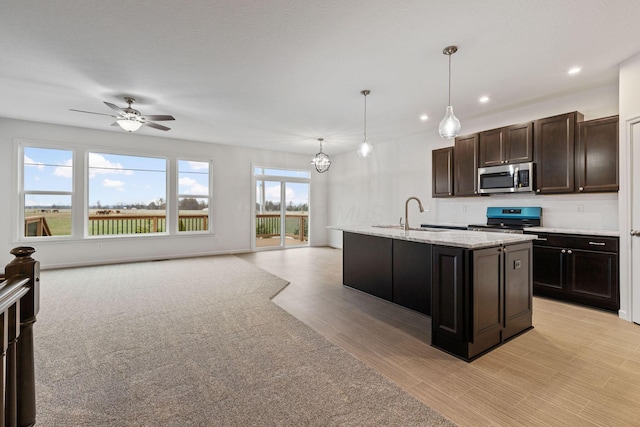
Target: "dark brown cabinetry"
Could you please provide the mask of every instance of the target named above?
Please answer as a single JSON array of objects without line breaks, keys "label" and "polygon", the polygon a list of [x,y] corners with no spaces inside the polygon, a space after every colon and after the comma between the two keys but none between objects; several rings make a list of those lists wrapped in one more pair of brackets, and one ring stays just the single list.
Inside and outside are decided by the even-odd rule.
[{"label": "dark brown cabinetry", "polygon": [[618,116],[610,117],[582,122],[578,124],[578,137],[575,154],[575,164],[576,186],[578,192],[597,192],[618,191],[619,187],[618,148],[619,144],[618,137]]},{"label": "dark brown cabinetry", "polygon": [[531,162],[533,159],[533,122],[526,123],[485,131],[479,133],[478,148],[479,167],[493,166],[511,163],[516,163]]},{"label": "dark brown cabinetry", "polygon": [[433,309],[432,316],[432,345],[467,360],[471,360],[508,339],[532,327],[532,290],[531,286],[532,248],[531,242],[470,251],[465,249],[437,246],[433,247],[432,286]]},{"label": "dark brown cabinetry", "polygon": [[447,148],[437,149],[432,151],[432,197],[449,197],[453,196],[453,175],[454,153],[453,147],[445,147]]},{"label": "dark brown cabinetry", "polygon": [[361,234],[344,232],[343,237],[343,284],[348,286],[395,303],[427,315],[431,315],[431,245],[427,244]]},{"label": "dark brown cabinetry", "polygon": [[533,289],[534,294],[577,303],[613,311],[617,311],[619,307],[619,282],[618,249],[619,239],[615,237],[592,236],[538,233],[538,240],[534,241],[534,256]]},{"label": "dark brown cabinetry", "polygon": [[392,239],[361,234],[344,232],[343,237],[343,284],[387,300],[392,301]]},{"label": "dark brown cabinetry", "polygon": [[574,167],[575,147],[575,135],[578,122],[582,122],[584,116],[576,111],[565,114],[546,118],[534,121],[534,157],[536,165],[536,193],[570,193],[575,191]]},{"label": "dark brown cabinetry", "polygon": [[393,292],[392,302],[427,315],[431,315],[431,265],[432,245],[428,244],[401,240],[393,240]]},{"label": "dark brown cabinetry", "polygon": [[477,188],[478,146],[478,134],[474,134],[456,138],[454,146],[454,196],[473,196],[478,195]]}]

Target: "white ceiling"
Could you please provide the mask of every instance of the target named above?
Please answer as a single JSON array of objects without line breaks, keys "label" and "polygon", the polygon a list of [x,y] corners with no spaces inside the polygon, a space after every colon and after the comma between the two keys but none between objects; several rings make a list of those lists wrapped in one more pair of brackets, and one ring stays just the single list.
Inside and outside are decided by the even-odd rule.
[{"label": "white ceiling", "polygon": [[[319,137],[325,138],[324,149],[329,155],[357,148],[363,133],[364,100],[360,90],[372,90],[367,99],[367,132],[372,145],[436,132],[447,103],[447,57],[441,53],[444,47],[455,43],[460,49],[452,58],[452,106],[462,121],[565,93],[617,82],[619,64],[640,51],[640,0],[190,0],[186,2],[163,0],[55,0],[0,0],[0,116],[120,132],[109,117],[68,111],[74,109],[110,113],[103,100],[125,107],[124,95],[134,96],[141,114],[172,114],[176,122],[160,122],[172,128],[168,133],[144,127],[138,133],[157,136],[313,154]],[[583,67],[582,73],[570,77],[566,71],[575,64]],[[491,101],[485,105],[478,102],[480,95],[490,95]],[[429,114],[429,121],[420,122],[419,115]]]}]

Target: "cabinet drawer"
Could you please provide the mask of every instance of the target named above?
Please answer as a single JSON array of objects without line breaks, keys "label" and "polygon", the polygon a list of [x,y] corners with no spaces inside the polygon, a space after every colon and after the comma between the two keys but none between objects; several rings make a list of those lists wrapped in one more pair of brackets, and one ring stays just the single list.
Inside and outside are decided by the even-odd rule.
[{"label": "cabinet drawer", "polygon": [[554,234],[538,234],[538,239],[534,241],[534,246],[551,246],[572,249],[578,249],[611,252],[618,253],[618,245],[619,239],[615,237],[593,236],[583,236]]}]

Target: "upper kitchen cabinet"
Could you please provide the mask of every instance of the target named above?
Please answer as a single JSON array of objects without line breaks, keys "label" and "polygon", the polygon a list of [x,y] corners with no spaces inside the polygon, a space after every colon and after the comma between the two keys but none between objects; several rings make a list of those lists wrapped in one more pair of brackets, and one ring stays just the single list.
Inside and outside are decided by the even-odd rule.
[{"label": "upper kitchen cabinet", "polygon": [[473,134],[456,138],[454,148],[454,192],[455,196],[474,196],[478,195],[477,186],[478,150],[478,134]]},{"label": "upper kitchen cabinet", "polygon": [[500,165],[512,163],[518,163],[531,162],[533,159],[533,122],[526,123],[485,131],[479,133],[478,147],[479,167],[483,167]]},{"label": "upper kitchen cabinet", "polygon": [[449,197],[453,196],[453,173],[454,151],[454,147],[445,147],[447,148],[437,149],[432,151],[432,197]]},{"label": "upper kitchen cabinet", "polygon": [[576,185],[578,192],[614,192],[619,190],[619,163],[618,154],[619,138],[618,115],[599,119],[581,122],[578,126],[578,138],[576,147],[575,160]]},{"label": "upper kitchen cabinet", "polygon": [[536,166],[536,193],[542,194],[565,193],[574,192],[575,188],[574,171],[575,139],[577,124],[583,121],[583,114],[575,112],[564,114],[534,121],[534,155]]}]

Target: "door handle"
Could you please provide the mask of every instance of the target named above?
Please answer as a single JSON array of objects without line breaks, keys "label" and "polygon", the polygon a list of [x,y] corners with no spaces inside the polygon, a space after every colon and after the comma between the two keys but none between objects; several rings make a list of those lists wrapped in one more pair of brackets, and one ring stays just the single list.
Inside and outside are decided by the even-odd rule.
[{"label": "door handle", "polygon": [[640,230],[631,230],[630,235],[633,236],[640,236]]}]

